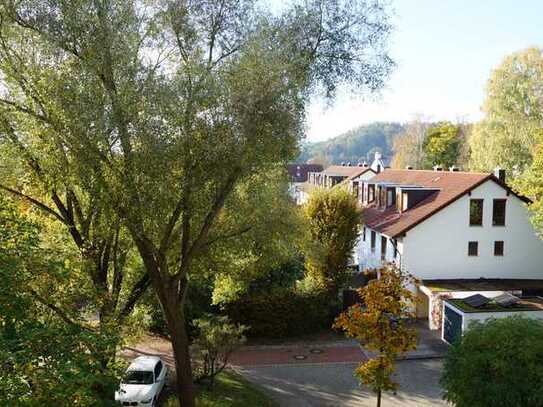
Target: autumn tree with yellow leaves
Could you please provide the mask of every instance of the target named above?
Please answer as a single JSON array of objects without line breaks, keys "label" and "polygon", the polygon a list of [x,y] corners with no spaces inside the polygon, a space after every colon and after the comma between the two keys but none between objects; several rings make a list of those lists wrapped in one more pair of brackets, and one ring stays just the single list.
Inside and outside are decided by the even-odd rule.
[{"label": "autumn tree with yellow leaves", "polygon": [[366,286],[358,290],[363,303],[354,305],[336,319],[333,327],[344,330],[348,336],[357,339],[367,349],[376,353],[375,357],[359,365],[355,371],[355,375],[360,379],[361,383],[370,387],[377,395],[377,407],[381,406],[382,391],[395,390],[399,385],[392,380],[395,359],[403,353],[416,348],[417,336],[416,331],[409,325],[409,321],[415,317],[413,311],[415,303],[415,295],[405,287],[416,282],[413,277],[400,271],[393,265],[388,265],[378,270],[380,278],[372,281]]}]

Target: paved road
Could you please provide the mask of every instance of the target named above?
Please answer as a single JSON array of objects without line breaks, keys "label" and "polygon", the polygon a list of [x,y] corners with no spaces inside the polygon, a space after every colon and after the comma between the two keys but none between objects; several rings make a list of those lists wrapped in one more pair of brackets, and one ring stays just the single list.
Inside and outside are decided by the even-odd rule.
[{"label": "paved road", "polygon": [[[356,364],[325,364],[285,365],[240,367],[236,369],[249,380],[263,387],[268,394],[279,402],[282,407],[318,407],[323,406],[374,407],[376,402],[375,396],[367,389],[359,387],[357,380],[352,374]],[[382,407],[430,407],[449,406],[441,398],[441,391],[438,383],[441,370],[442,361],[436,359],[420,360],[406,360],[398,362],[398,376],[396,380],[402,385],[396,395],[390,394],[384,395]]]}]

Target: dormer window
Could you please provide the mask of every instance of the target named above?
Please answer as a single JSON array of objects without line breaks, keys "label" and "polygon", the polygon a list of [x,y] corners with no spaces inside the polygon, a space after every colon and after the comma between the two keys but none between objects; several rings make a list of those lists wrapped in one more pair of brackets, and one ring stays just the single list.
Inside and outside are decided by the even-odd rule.
[{"label": "dormer window", "polygon": [[373,202],[375,199],[375,185],[373,184],[369,184],[368,187],[368,202]]}]

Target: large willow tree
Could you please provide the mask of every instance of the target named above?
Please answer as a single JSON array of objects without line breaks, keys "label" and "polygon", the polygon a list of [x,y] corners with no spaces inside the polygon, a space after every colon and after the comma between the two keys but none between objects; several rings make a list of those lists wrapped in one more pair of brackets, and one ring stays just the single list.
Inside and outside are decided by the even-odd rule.
[{"label": "large willow tree", "polygon": [[241,236],[250,228],[251,217],[227,216],[225,206],[234,212],[240,184],[272,164],[292,159],[302,135],[306,100],[315,90],[331,97],[339,84],[350,84],[358,90],[375,90],[381,87],[392,65],[383,44],[390,29],[385,8],[378,0],[312,0],[296,2],[275,16],[249,0],[4,0],[0,6],[1,117],[10,142],[19,146],[21,153],[47,163],[40,168],[48,180],[43,186],[51,193],[70,180],[108,211],[126,227],[140,254],[153,287],[161,303],[171,335],[177,371],[177,390],[183,407],[194,405],[193,380],[183,306],[191,278],[214,245]]}]

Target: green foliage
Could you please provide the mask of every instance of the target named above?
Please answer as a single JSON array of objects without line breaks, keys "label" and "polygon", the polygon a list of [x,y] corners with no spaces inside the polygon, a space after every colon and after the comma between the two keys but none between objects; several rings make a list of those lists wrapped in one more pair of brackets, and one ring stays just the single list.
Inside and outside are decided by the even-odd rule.
[{"label": "green foliage", "polygon": [[529,208],[531,215],[531,219],[534,226],[539,235],[543,237],[543,131],[540,131],[536,138],[536,146],[533,151],[533,158],[530,167],[519,177],[513,183],[517,190],[532,200],[532,204],[529,204]]},{"label": "green foliage", "polygon": [[461,144],[463,139],[460,126],[448,122],[444,122],[433,125],[427,130],[427,134],[423,144],[424,154],[424,164],[425,168],[430,169],[435,165],[440,165],[445,169],[458,164],[460,153]]},{"label": "green foliage", "polygon": [[51,284],[51,275],[57,276],[54,283],[65,288],[68,282],[63,278],[65,265],[55,260],[56,253],[43,248],[39,239],[40,231],[36,224],[28,221],[12,203],[0,197],[0,277],[0,302],[2,306],[0,319],[0,404],[12,406],[41,406],[45,405],[66,406],[103,406],[112,405],[112,397],[120,367],[112,363],[104,366],[100,355],[107,354],[119,339],[114,332],[96,331],[78,319],[79,315],[76,309],[62,308],[58,305],[70,299],[59,297],[60,289],[56,288],[56,303],[41,290],[43,285]]},{"label": "green foliage", "polygon": [[311,161],[316,159],[320,162],[331,164],[339,164],[342,162],[350,162],[353,164],[363,161],[372,162],[376,151],[380,152],[385,156],[392,156],[392,146],[396,137],[406,129],[402,124],[391,122],[376,122],[367,125],[363,125],[338,136],[322,142],[306,144],[302,147],[302,152],[298,160],[303,161]]},{"label": "green foliage", "polygon": [[526,167],[530,165],[532,158],[532,149],[536,141],[537,133],[541,128],[543,121],[543,57],[541,49],[535,48],[529,48],[507,56],[503,61],[492,73],[487,85],[487,93],[483,109],[486,114],[485,120],[475,126],[473,134],[469,139],[471,152],[470,167],[474,170],[491,171],[498,166],[506,169],[510,174],[518,174],[523,172]]},{"label": "green foliage", "polygon": [[271,337],[276,338],[294,336],[315,332],[329,327],[333,318],[331,314],[329,298],[326,293],[280,288],[265,292],[256,292],[250,295],[244,296],[233,302],[224,305],[225,311],[233,321],[249,326],[248,334],[254,337]]},{"label": "green foliage", "polygon": [[208,314],[203,317],[193,321],[193,323],[197,331],[193,343],[197,348],[197,362],[196,375],[198,381],[209,381],[211,388],[214,384],[215,377],[224,370],[228,363],[230,355],[246,341],[244,333],[247,329],[247,326],[232,324],[227,316],[223,316]]},{"label": "green foliage", "polygon": [[543,360],[543,323],[538,320],[516,317],[508,317],[472,323],[463,337],[450,347],[445,363],[441,383],[445,390],[445,399],[459,407],[500,407],[519,406],[534,407],[543,405],[543,401],[541,364]]},{"label": "green foliage", "polygon": [[332,298],[336,298],[340,289],[348,277],[348,266],[358,235],[358,228],[361,222],[361,215],[355,197],[343,187],[328,189],[318,189],[313,192],[303,209],[308,229],[308,233],[303,242],[303,249],[306,260],[306,278],[314,282],[316,286],[327,292]]},{"label": "green foliage", "polygon": [[211,238],[223,228],[225,234],[233,230],[242,231],[240,235],[218,241],[208,252],[208,256],[201,259],[198,264],[203,268],[200,277],[209,280],[201,285],[209,284],[213,286],[213,304],[219,304],[234,300],[251,289],[254,281],[265,281],[274,271],[278,277],[278,271],[290,262],[299,261],[298,240],[303,231],[303,221],[300,211],[288,194],[288,185],[284,167],[274,166],[264,172],[253,175],[235,189],[216,225],[217,232],[213,232]]}]

